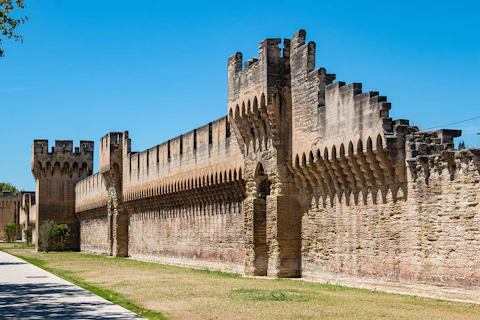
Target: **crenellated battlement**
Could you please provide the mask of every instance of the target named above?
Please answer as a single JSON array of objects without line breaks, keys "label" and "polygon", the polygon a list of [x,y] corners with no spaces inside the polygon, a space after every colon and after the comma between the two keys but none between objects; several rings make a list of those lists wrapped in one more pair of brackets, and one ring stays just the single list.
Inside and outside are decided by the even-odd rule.
[{"label": "crenellated battlement", "polygon": [[277,37],[272,39],[266,39],[259,44],[259,56],[252,58],[244,63],[244,67],[242,70],[243,55],[239,52],[228,58],[228,92],[229,110],[232,110],[236,104],[240,104],[249,98],[264,96],[267,104],[272,104],[274,93],[287,84],[284,75],[288,73],[289,63],[288,59],[290,47],[290,39],[284,39],[284,45],[283,52],[279,45],[282,41]]},{"label": "crenellated battlement", "polygon": [[419,131],[411,133],[406,136],[406,162],[410,172],[410,179],[415,182],[419,177],[423,177],[424,181],[428,184],[431,175],[434,171],[438,176],[442,174],[443,169],[447,169],[450,179],[454,179],[456,170],[460,168],[460,163],[464,163],[468,166],[479,166],[475,161],[475,148],[471,153],[468,149],[464,150],[454,150],[454,138],[461,136],[461,130],[453,130],[441,129],[433,131]]},{"label": "crenellated battlement", "polygon": [[328,74],[324,68],[315,69],[315,55],[316,47],[313,42],[305,43],[306,33],[302,30],[297,33],[292,42],[290,63],[291,71],[292,113],[293,126],[292,130],[293,140],[301,142],[294,144],[292,151],[293,159],[298,155],[309,152],[313,149],[331,149],[358,139],[366,141],[368,137],[375,137],[381,134],[383,141],[387,140],[385,134],[393,134],[393,122],[389,115],[391,105],[385,96],[380,96],[377,91],[362,92],[362,83],[352,83],[348,85],[341,81],[333,82],[337,76],[333,74]]},{"label": "crenellated battlement", "polygon": [[123,160],[123,151],[124,139],[128,139],[128,131],[123,132],[111,132],[101,138],[100,143],[100,172],[105,172],[114,169],[115,166],[118,173],[120,173],[120,168],[122,168]]},{"label": "crenellated battlement", "polygon": [[94,209],[101,207],[106,207],[108,199],[107,190],[103,179],[101,173],[96,173],[84,179],[79,181],[75,186],[75,212],[77,213],[86,211]]},{"label": "crenellated battlement", "polygon": [[73,150],[73,140],[55,140],[55,146],[52,146],[51,152],[48,153],[49,141],[44,139],[35,139],[32,148],[32,155],[36,154],[62,154],[71,153],[80,155],[81,154],[89,154],[89,153],[93,154],[94,148],[94,141],[85,141],[81,140],[79,147],[75,147],[75,150]]},{"label": "crenellated battlement", "polygon": [[[204,181],[197,186],[205,185],[206,178],[211,185],[214,181],[211,176],[222,177],[230,172],[230,177],[235,171],[235,176],[242,171],[243,158],[236,142],[234,133],[230,131],[230,126],[225,116],[203,126],[167,141],[142,152],[124,152],[124,174],[123,178],[124,198],[129,201],[141,197],[145,194],[160,194],[160,190],[177,189],[177,185],[190,184],[190,180]],[[218,184],[221,179],[217,179]]]},{"label": "crenellated battlement", "polygon": [[32,147],[32,156],[31,167],[32,173],[36,179],[49,176],[57,175],[62,177],[76,180],[84,178],[93,173],[93,165],[94,141],[80,141],[80,146],[73,149],[73,140],[56,140],[53,148],[48,153],[49,140],[34,140]]}]

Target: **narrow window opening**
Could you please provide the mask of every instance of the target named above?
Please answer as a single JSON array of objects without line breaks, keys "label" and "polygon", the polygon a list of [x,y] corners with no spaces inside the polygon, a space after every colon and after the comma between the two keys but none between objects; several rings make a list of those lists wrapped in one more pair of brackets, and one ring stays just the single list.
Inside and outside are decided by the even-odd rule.
[{"label": "narrow window opening", "polygon": [[229,138],[231,134],[230,131],[230,124],[228,120],[228,117],[226,117],[226,138]]},{"label": "narrow window opening", "polygon": [[209,123],[209,145],[211,145],[213,141],[212,136],[212,123]]},{"label": "narrow window opening", "polygon": [[183,153],[183,135],[181,135],[180,138],[180,155],[184,154]]},{"label": "narrow window opening", "polygon": [[116,137],[116,144],[119,144],[120,142],[120,134],[117,134]]},{"label": "narrow window opening", "polygon": [[194,138],[192,139],[194,139],[193,144],[193,150],[196,151],[197,149],[197,130],[195,129],[193,134]]},{"label": "narrow window opening", "polygon": [[169,139],[167,146],[167,156],[169,162],[171,158],[170,147],[170,141]]},{"label": "narrow window opening", "polygon": [[156,153],[156,161],[158,164],[159,160],[159,147],[157,144],[156,149],[157,152]]},{"label": "narrow window opening", "polygon": [[148,168],[149,164],[149,151],[147,151],[146,158],[146,165]]}]

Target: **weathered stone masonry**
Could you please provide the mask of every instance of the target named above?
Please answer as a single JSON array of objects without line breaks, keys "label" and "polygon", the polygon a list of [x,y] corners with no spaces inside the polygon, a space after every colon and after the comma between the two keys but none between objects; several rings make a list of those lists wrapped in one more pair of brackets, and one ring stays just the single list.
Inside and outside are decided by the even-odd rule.
[{"label": "weathered stone masonry", "polygon": [[79,221],[75,213],[75,184],[82,179],[91,175],[93,170],[93,141],[80,141],[80,147],[76,147],[73,151],[73,142],[70,140],[59,140],[55,141],[55,145],[49,153],[48,150],[48,140],[35,140],[32,147],[32,155],[31,170],[36,182],[36,202],[37,212],[35,229],[39,232],[36,244],[37,249],[40,241],[40,227],[45,220],[50,219],[59,223],[63,223],[68,225],[70,229],[70,241],[68,245],[70,249],[78,250],[80,234]]},{"label": "weathered stone masonry", "polygon": [[[315,69],[315,43],[306,41],[305,31],[300,30],[280,48],[281,39],[267,39],[259,44],[259,56],[243,63],[242,54],[237,53],[228,59],[228,116],[141,152],[132,152],[128,132],[111,132],[100,140],[100,172],[92,176],[88,153],[84,172],[71,164],[44,158],[43,141],[35,141],[33,171],[37,179],[38,221],[56,215],[60,184],[75,185],[75,213],[67,216],[78,218],[80,230],[78,246],[82,251],[183,265],[230,270],[250,275],[334,279],[338,277],[365,278],[400,282],[469,287],[480,285],[480,149],[453,150],[453,139],[461,134],[456,130],[420,131],[406,120],[392,120],[389,116],[390,102],[377,92],[362,92],[362,84],[337,82],[324,68]],[[75,168],[73,177],[65,174],[71,167]],[[77,183],[85,171],[89,176]]]}]

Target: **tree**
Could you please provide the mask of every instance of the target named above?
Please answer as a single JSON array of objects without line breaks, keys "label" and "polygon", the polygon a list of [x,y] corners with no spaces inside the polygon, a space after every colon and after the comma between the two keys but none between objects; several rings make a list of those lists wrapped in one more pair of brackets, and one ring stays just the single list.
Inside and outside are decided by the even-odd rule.
[{"label": "tree", "polygon": [[12,221],[11,221],[5,225],[4,228],[5,233],[7,242],[13,242],[16,240],[17,236],[17,225]]},{"label": "tree", "polygon": [[54,230],[55,222],[52,220],[46,220],[42,223],[40,232],[41,236],[41,242],[40,244],[41,250],[47,252],[52,249],[54,234]]},{"label": "tree", "polygon": [[54,241],[56,245],[57,249],[59,247],[63,252],[65,245],[67,241],[70,234],[69,233],[69,227],[65,224],[55,224],[53,232],[54,234]]},{"label": "tree", "polygon": [[41,226],[41,240],[40,247],[42,251],[48,252],[52,250],[63,250],[68,239],[70,230],[66,224],[58,224],[53,220],[45,220]]},{"label": "tree", "polygon": [[[2,190],[9,191],[13,194],[12,195],[16,196],[19,191],[12,183],[6,182],[0,182],[0,195],[4,195],[3,194]],[[1,1],[3,0],[0,0]]]},{"label": "tree", "polygon": [[[17,19],[12,17],[11,14],[15,8],[15,7],[25,9],[24,0],[0,0],[0,31],[1,35],[6,37],[15,41],[23,42],[23,37],[17,34],[16,34],[15,30],[18,25],[25,23],[29,18],[25,16]],[[0,57],[4,57],[4,51],[1,47],[2,43],[2,39],[0,39]]]},{"label": "tree", "polygon": [[24,231],[24,235],[27,246],[31,244],[32,238],[32,229],[25,229]]}]

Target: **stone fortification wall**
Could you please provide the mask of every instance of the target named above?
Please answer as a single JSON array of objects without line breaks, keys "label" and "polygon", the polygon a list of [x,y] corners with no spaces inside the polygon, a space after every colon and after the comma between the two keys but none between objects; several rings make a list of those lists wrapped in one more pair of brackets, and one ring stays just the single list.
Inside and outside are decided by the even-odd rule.
[{"label": "stone fortification wall", "polygon": [[177,209],[149,210],[131,215],[129,225],[129,255],[135,259],[155,261],[170,264],[237,272],[243,272],[244,266],[244,248],[243,209],[242,202],[232,202],[223,204],[208,204],[204,206],[197,205],[181,207]]},{"label": "stone fortification wall", "polygon": [[362,83],[346,84],[342,82],[333,82],[336,76],[332,74],[328,74],[324,68],[315,69],[315,54],[316,46],[314,42],[305,43],[306,35],[305,30],[299,30],[292,41],[290,57],[292,109],[292,148],[288,163],[289,168],[296,175],[296,183],[305,188],[307,193],[319,193],[333,197],[335,193],[359,191],[366,193],[376,188],[400,188],[406,182],[405,167],[404,136],[409,132],[417,129],[409,126],[406,120],[393,121],[389,116],[390,104],[385,96],[380,96],[377,91],[362,92]]},{"label": "stone fortification wall", "polygon": [[80,220],[80,249],[82,252],[98,254],[111,254],[110,239],[110,224],[106,204],[100,207],[83,212],[77,214]]},{"label": "stone fortification wall", "polygon": [[75,186],[75,211],[76,213],[87,211],[101,207],[105,207],[107,202],[108,198],[107,190],[103,179],[100,173],[96,173],[78,182]]},{"label": "stone fortification wall", "polygon": [[123,194],[125,202],[144,197],[174,192],[189,188],[200,187],[239,179],[242,175],[243,165],[243,158],[233,133],[231,132],[226,118],[221,118],[208,124],[142,152],[130,152],[130,147],[126,148],[123,164]]},{"label": "stone fortification wall", "polygon": [[309,206],[302,218],[302,242],[303,276],[333,281],[340,276],[359,280],[365,277],[391,281],[467,287],[480,286],[480,254],[478,250],[480,243],[480,231],[478,227],[480,220],[479,204],[480,200],[480,149],[453,151],[453,137],[460,133],[450,130],[441,130],[437,132],[414,132],[406,136],[408,162],[409,168],[406,186],[397,190],[389,188],[373,188],[364,193],[356,192],[324,197],[311,197]]},{"label": "stone fortification wall", "polygon": [[37,217],[36,207],[35,200],[35,192],[20,192],[19,194],[21,199],[20,204],[19,212],[20,238],[24,241],[26,241],[24,230],[27,229],[32,229],[32,238],[30,239],[32,243],[36,243],[37,235],[36,225]]},{"label": "stone fortification wall", "polygon": [[[305,31],[301,30],[290,40],[272,39],[266,39],[259,44],[259,56],[242,63],[242,53],[237,53],[228,60],[228,118],[222,118],[142,152],[132,152],[128,132],[111,132],[101,139],[100,173],[81,181],[76,187],[76,212],[81,222],[81,249],[85,251],[175,264],[235,271],[258,276],[317,278],[332,281],[341,277],[358,281],[367,278],[374,282],[386,281],[468,287],[480,285],[479,229],[480,207],[480,149],[453,151],[453,139],[461,134],[457,130],[420,131],[406,120],[389,119],[390,102],[377,92],[362,92],[362,84],[337,82],[324,68],[315,69],[315,43],[306,41]],[[50,197],[56,197],[55,188],[61,183],[63,162],[47,159],[32,163],[37,181],[37,193],[47,197],[42,188],[49,187]],[[43,156],[42,141],[36,141],[35,154]],[[53,174],[55,179],[44,179]]]},{"label": "stone fortification wall", "polygon": [[80,222],[80,250],[83,252],[109,254],[109,229],[107,211],[108,194],[103,178],[99,172],[78,182],[75,186],[75,210]]},{"label": "stone fortification wall", "polygon": [[12,222],[18,225],[19,221],[19,212],[21,199],[21,195],[14,196],[9,192],[5,191],[1,197],[0,195],[0,239],[4,240],[6,237],[4,227],[7,223]]},{"label": "stone fortification wall", "polygon": [[315,69],[315,62],[316,44],[311,41],[305,44],[306,36],[305,30],[299,30],[292,41],[290,57],[291,75],[292,109],[292,132],[294,143],[292,147],[292,155],[293,159],[309,153],[313,149],[327,150],[331,151],[334,147],[338,150],[343,143],[346,147],[350,141],[363,141],[365,145],[369,137],[374,140],[379,136],[385,141],[385,135],[393,134],[393,122],[389,116],[390,104],[385,96],[380,96],[377,91],[362,92],[362,83],[352,83],[347,85],[343,82],[333,82],[336,78],[335,74],[328,74],[324,68]]},{"label": "stone fortification wall", "polygon": [[123,166],[123,200],[129,214],[128,237],[128,254],[139,259],[170,259],[172,263],[196,265],[204,263],[208,267],[210,261],[219,268],[226,269],[236,268],[243,263],[243,227],[242,204],[244,193],[244,185],[242,176],[243,160],[237,143],[226,119],[222,118],[206,125],[142,152],[136,153],[130,152],[130,140],[125,138]]}]

